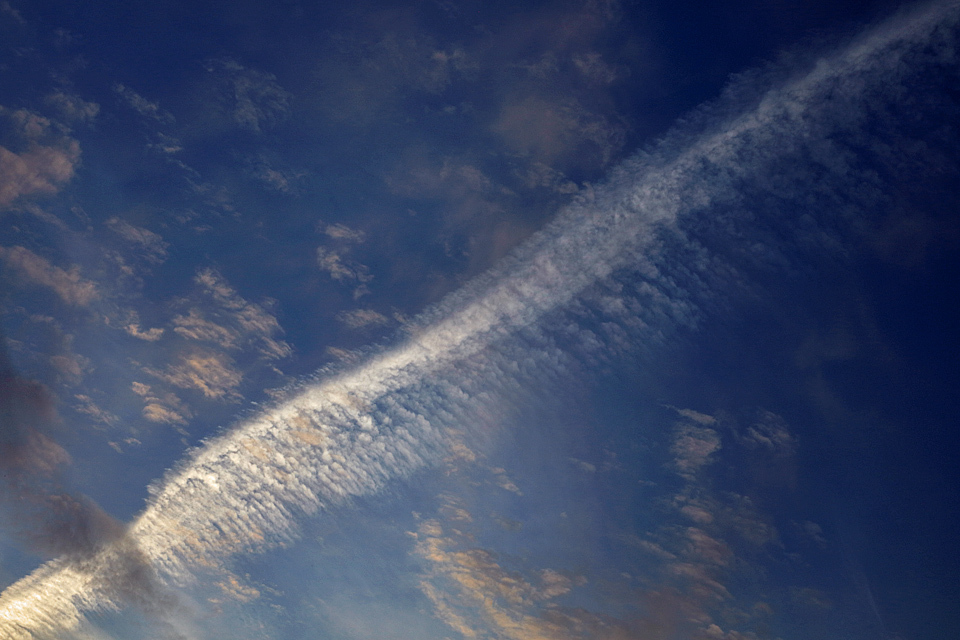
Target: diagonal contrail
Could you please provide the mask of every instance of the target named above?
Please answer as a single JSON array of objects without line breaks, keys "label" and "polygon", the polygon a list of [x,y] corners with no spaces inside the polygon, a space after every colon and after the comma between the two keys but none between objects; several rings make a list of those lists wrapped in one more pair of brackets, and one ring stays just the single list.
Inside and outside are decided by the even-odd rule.
[{"label": "diagonal contrail", "polygon": [[[385,484],[436,462],[447,448],[449,433],[488,402],[479,385],[466,383],[471,366],[494,378],[490,384],[509,384],[514,359],[527,360],[522,366],[547,372],[562,369],[565,353],[556,346],[522,347],[508,358],[496,350],[518,334],[577,301],[586,290],[664,250],[660,240],[684,219],[719,203],[736,203],[743,183],[755,185],[785,159],[822,152],[830,136],[842,131],[856,131],[870,93],[900,88],[914,70],[903,60],[918,58],[922,63],[950,63],[959,4],[950,2],[930,5],[876,27],[833,54],[726,114],[705,117],[694,134],[673,134],[652,151],[625,162],[593,196],[573,204],[504,263],[423,316],[403,342],[370,357],[353,369],[320,380],[212,441],[168,474],[153,492],[147,509],[130,525],[126,535],[88,560],[54,560],[7,589],[0,597],[0,637],[10,640],[70,636],[83,628],[86,612],[143,604],[191,581],[192,574],[233,556],[264,549],[294,535],[297,521],[330,505],[380,490]],[[688,314],[664,277],[647,273],[645,335],[653,340],[673,304],[676,317]],[[839,156],[816,159],[835,186],[852,190],[857,179]],[[824,186],[811,184],[793,188],[813,191]]]}]

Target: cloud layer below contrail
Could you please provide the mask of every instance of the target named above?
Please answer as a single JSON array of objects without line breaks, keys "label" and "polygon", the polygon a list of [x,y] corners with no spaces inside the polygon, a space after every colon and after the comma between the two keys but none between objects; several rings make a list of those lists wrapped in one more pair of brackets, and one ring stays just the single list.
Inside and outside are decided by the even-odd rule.
[{"label": "cloud layer below contrail", "polygon": [[[422,316],[399,344],[372,354],[352,370],[325,376],[199,449],[155,486],[147,508],[116,541],[90,557],[56,559],[7,589],[0,598],[0,637],[13,639],[71,636],[85,633],[85,613],[138,605],[159,610],[175,599],[173,590],[189,585],[197,572],[216,567],[233,556],[260,551],[296,535],[297,521],[354,497],[370,494],[439,460],[455,435],[510,385],[563,374],[571,361],[589,353],[643,348],[642,341],[656,341],[678,324],[695,325],[718,280],[737,285],[736,259],[716,257],[692,235],[703,211],[728,211],[702,224],[730,230],[731,253],[752,252],[740,262],[777,266],[798,245],[830,250],[830,225],[856,227],[849,210],[868,207],[882,197],[836,139],[869,139],[862,127],[878,97],[896,103],[913,75],[932,65],[953,64],[958,4],[941,3],[905,14],[867,32],[831,55],[738,81],[724,98],[652,149],[623,164],[592,196],[575,203],[503,264]],[[738,248],[735,230],[747,220],[746,193],[792,202],[797,219],[755,221],[757,228],[776,227],[793,237]],[[597,335],[563,314],[588,298],[606,324],[620,332]],[[836,193],[845,202],[835,213],[803,213],[804,205],[829,203]],[[615,291],[621,275],[630,273],[631,290],[601,295],[599,288]],[[806,166],[802,175],[780,175],[783,166]],[[574,346],[554,346],[562,335]]]}]

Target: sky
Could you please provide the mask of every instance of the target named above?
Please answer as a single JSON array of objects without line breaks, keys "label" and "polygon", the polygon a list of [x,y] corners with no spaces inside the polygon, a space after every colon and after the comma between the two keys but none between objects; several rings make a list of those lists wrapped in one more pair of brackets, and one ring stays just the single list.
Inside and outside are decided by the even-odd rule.
[{"label": "sky", "polygon": [[339,6],[297,2],[85,3],[4,1],[0,13],[0,636],[20,639],[308,639],[713,640],[833,638],[899,640],[945,637],[960,622],[956,523],[957,310],[960,93],[957,2],[377,2]]}]

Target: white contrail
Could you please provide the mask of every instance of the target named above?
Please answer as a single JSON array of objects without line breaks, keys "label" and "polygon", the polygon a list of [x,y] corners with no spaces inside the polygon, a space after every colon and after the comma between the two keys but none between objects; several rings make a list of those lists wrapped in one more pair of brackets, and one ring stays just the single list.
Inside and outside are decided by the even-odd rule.
[{"label": "white contrail", "polygon": [[[938,4],[899,18],[869,32],[835,55],[822,59],[807,72],[766,92],[748,111],[708,123],[694,136],[670,138],[654,151],[625,163],[595,195],[569,207],[506,262],[426,314],[404,342],[370,357],[358,367],[308,386],[290,399],[250,419],[205,446],[166,477],[154,492],[146,510],[131,524],[128,536],[85,562],[54,560],[7,589],[0,598],[0,637],[9,640],[69,636],[84,627],[85,612],[124,607],[143,570],[150,569],[149,583],[174,587],[188,585],[194,572],[217,565],[230,556],[260,550],[294,535],[296,523],[305,516],[349,498],[377,492],[387,482],[432,464],[443,454],[449,432],[488,401],[463,383],[458,368],[476,366],[507,383],[510,363],[494,352],[520,330],[536,326],[548,315],[571,304],[590,287],[607,280],[619,269],[630,269],[659,248],[660,235],[684,217],[717,203],[736,202],[738,184],[762,174],[780,159],[817,148],[830,132],[856,128],[865,88],[895,87],[912,72],[901,63],[905,55],[919,48],[932,49],[957,24],[957,2]],[[522,353],[533,366],[556,370],[564,358],[560,349],[530,348]],[[669,286],[652,273],[646,294],[648,303],[680,306],[683,302],[663,292]],[[836,164],[837,180],[848,180],[838,158],[823,158],[822,165]],[[649,326],[655,331],[658,311],[649,308]],[[939,53],[946,60],[953,49]]]}]

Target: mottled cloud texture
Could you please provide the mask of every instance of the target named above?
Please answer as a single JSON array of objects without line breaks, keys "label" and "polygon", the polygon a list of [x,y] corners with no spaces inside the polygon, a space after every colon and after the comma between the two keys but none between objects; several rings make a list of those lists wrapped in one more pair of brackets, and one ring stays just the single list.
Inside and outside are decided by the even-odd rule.
[{"label": "mottled cloud texture", "polygon": [[[753,287],[747,274],[779,270],[805,252],[842,254],[842,239],[858,232],[858,221],[881,205],[885,186],[871,177],[880,163],[896,171],[899,158],[871,154],[867,169],[856,163],[866,129],[874,136],[895,131],[898,120],[884,118],[879,102],[896,109],[916,73],[955,64],[957,13],[955,5],[934,5],[867,32],[842,49],[819,60],[743,79],[719,104],[696,115],[663,142],[612,171],[607,184],[569,206],[510,258],[412,323],[399,343],[361,358],[356,366],[311,382],[202,447],[153,487],[148,507],[130,524],[128,536],[160,584],[187,585],[195,574],[241,555],[259,552],[295,538],[299,522],[441,462],[462,434],[480,439],[486,433],[469,433],[519,388],[550,389],[550,380],[574,376],[580,364],[641,357],[683,328],[695,329],[721,296]],[[733,558],[720,528],[736,530],[742,539],[762,547],[777,538],[744,497],[713,498],[687,491],[723,445],[707,414],[692,414],[678,428],[674,444],[678,512],[689,521],[669,539],[644,541],[659,553],[681,597],[662,595],[654,604],[684,608],[694,638],[737,638],[701,612],[706,602],[723,603],[731,591],[722,579]],[[129,547],[111,543],[79,567],[65,559],[53,560],[0,596],[0,634],[11,639],[68,634],[82,625],[84,612],[118,606],[130,599],[150,603],[151,593],[114,578],[130,556]],[[503,601],[529,604],[559,598],[576,577],[544,572],[535,580],[508,582],[490,557],[446,545],[447,528],[423,525],[424,556],[434,557],[463,588],[485,588]],[[484,610],[493,636],[517,638],[560,638],[549,618],[515,618],[500,603]],[[794,445],[786,427],[767,415],[737,432],[744,448],[785,456]],[[205,288],[242,315],[243,306],[217,277],[200,274]],[[173,385],[198,373],[200,366],[188,359],[167,372]],[[804,220],[794,220],[784,202],[803,203]],[[724,251],[713,250],[707,240],[722,236]],[[836,217],[836,198],[842,198],[846,219]]]}]

